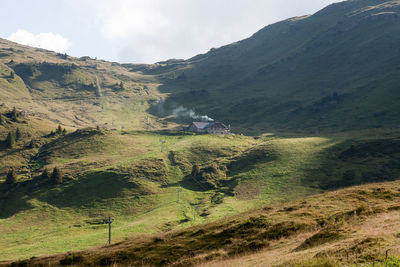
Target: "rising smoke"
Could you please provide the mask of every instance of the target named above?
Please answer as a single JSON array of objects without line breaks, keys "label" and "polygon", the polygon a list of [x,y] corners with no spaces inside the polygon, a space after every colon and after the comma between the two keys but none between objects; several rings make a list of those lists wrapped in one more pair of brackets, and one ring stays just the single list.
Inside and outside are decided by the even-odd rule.
[{"label": "rising smoke", "polygon": [[188,109],[182,106],[178,106],[180,107],[174,109],[172,113],[177,117],[188,117],[193,119],[198,120],[209,122],[211,122],[215,120],[206,115],[199,115],[192,109]]}]

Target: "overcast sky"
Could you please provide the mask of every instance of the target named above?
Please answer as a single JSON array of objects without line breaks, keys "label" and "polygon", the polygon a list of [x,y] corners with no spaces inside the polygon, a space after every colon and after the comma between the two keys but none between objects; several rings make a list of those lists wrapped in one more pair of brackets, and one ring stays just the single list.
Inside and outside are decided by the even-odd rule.
[{"label": "overcast sky", "polygon": [[197,54],[207,52],[210,48],[219,47],[248,37],[265,26],[291,17],[311,14],[334,2],[340,2],[333,0],[55,0],[17,0],[2,2],[2,14],[0,18],[0,37],[8,39],[21,43],[66,53],[73,56],[91,56],[112,61],[138,63],[151,63],[172,58],[189,58]]}]

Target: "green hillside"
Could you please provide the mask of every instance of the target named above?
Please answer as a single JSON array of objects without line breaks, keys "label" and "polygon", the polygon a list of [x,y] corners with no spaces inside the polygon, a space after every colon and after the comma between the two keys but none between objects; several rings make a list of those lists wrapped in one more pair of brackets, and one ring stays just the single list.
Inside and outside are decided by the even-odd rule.
[{"label": "green hillside", "polygon": [[[258,137],[234,136],[190,135],[172,131],[119,131],[103,129],[88,128],[61,135],[41,137],[34,148],[23,146],[22,141],[17,142],[14,148],[2,148],[2,158],[25,159],[25,163],[17,167],[17,183],[0,182],[0,244],[3,248],[0,260],[23,259],[28,257],[88,248],[105,244],[107,237],[107,228],[101,221],[110,214],[115,220],[113,227],[113,241],[118,242],[127,237],[166,232],[208,222],[264,205],[301,198],[313,194],[342,187],[379,181],[392,181],[400,176],[399,132],[375,132],[336,135],[321,137],[283,136],[266,135]],[[64,175],[62,184],[55,183],[48,177],[43,177],[42,173],[45,168],[51,173],[54,167],[60,168]],[[192,175],[192,167],[196,162],[199,166],[199,173]],[[183,188],[178,202],[177,198],[178,188]],[[165,140],[162,152],[160,140]],[[8,163],[2,160],[5,171]],[[193,211],[198,207],[196,219]]]},{"label": "green hillside", "polygon": [[398,242],[400,226],[399,199],[399,181],[394,182],[370,184],[304,198],[300,200],[266,206],[242,214],[221,219],[213,222],[164,233],[130,238],[109,246],[98,247],[90,250],[72,252],[45,257],[39,257],[13,262],[14,266],[39,266],[43,265],[60,266],[260,266],[319,266],[366,266],[370,267],[399,266],[399,246]]},{"label": "green hillside", "polygon": [[171,109],[180,105],[229,123],[237,130],[258,133],[273,130],[314,132],[319,130],[332,131],[386,127],[399,127],[399,80],[400,52],[398,46],[400,39],[400,2],[391,0],[352,0],[331,5],[311,16],[294,18],[268,26],[247,39],[216,49],[211,49],[208,53],[194,57],[186,61],[168,61],[144,69],[145,73],[157,74],[164,83],[160,91],[171,93],[166,106]]},{"label": "green hillside", "polygon": [[[313,15],[290,19],[264,28],[247,39],[186,60],[171,60],[150,65],[122,64],[84,57],[79,58],[21,45],[0,39],[0,248],[0,265],[31,258],[30,264],[73,264],[73,254],[51,257],[47,263],[40,256],[105,246],[109,231],[103,221],[108,215],[113,217],[113,242],[116,246],[83,252],[80,265],[141,264],[157,265],[174,264],[181,266],[208,262],[230,266],[229,258],[236,255],[231,264],[244,265],[240,258],[249,253],[249,266],[254,266],[253,253],[265,249],[261,256],[268,262],[274,255],[290,255],[290,259],[275,259],[274,264],[285,266],[298,260],[301,266],[343,263],[371,262],[375,259],[383,264],[385,247],[395,250],[400,226],[384,220],[398,217],[398,179],[400,175],[399,85],[400,57],[400,1],[368,0],[352,0],[329,6]],[[187,111],[192,110],[231,125],[234,134],[222,136],[188,133],[179,130],[183,123],[194,119],[177,114],[176,108]],[[375,226],[383,223],[391,230],[382,241]],[[356,262],[344,259],[349,250],[358,257]],[[328,192],[350,186],[361,186],[339,192]],[[59,170],[63,175],[52,175],[53,169]],[[354,217],[354,209],[363,215]],[[325,256],[334,252],[333,259]],[[16,264],[27,265],[27,260]],[[382,220],[376,214],[385,214]]]}]

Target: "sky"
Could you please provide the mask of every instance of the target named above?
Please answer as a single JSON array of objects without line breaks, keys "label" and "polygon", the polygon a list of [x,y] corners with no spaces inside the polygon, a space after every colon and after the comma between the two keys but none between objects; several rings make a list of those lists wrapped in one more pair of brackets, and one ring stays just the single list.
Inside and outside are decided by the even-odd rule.
[{"label": "sky", "polygon": [[2,3],[2,16],[0,16],[0,37],[24,44],[47,49],[78,57],[85,56],[123,63],[153,63],[173,58],[186,59],[218,47],[247,38],[265,26],[292,17],[312,14],[332,3],[340,1],[330,0],[56,0],[15,0]]}]

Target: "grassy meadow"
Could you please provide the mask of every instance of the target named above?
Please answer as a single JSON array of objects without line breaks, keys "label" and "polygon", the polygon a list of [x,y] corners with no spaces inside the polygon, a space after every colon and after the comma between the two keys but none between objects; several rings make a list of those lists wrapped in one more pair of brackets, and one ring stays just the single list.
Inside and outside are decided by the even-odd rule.
[{"label": "grassy meadow", "polygon": [[[0,265],[39,266],[49,265],[108,266],[146,265],[199,266],[297,266],[373,266],[398,264],[400,227],[399,199],[400,153],[398,69],[399,18],[399,0],[377,3],[373,0],[340,2],[313,15],[289,20],[266,27],[247,39],[186,60],[172,60],[149,65],[122,64],[83,57],[79,58],[0,40]],[[193,119],[174,115],[172,111],[180,106],[231,125],[232,135],[218,136],[180,132],[179,127]],[[51,174],[54,169],[62,170],[62,183],[42,174],[46,169]],[[107,246],[109,228],[102,220],[112,216],[112,246]],[[12,169],[16,173],[16,181],[6,180]]]},{"label": "grassy meadow", "polygon": [[[351,134],[322,137],[309,137],[268,134],[256,137],[236,135],[221,136],[188,134],[174,131],[120,131],[104,129],[86,128],[58,136],[39,138],[43,142],[39,148],[26,149],[32,156],[25,171],[21,166],[17,184],[0,183],[1,200],[0,223],[0,244],[3,248],[0,256],[0,260],[21,259],[42,255],[85,249],[106,244],[109,230],[102,220],[108,216],[113,216],[112,232],[113,242],[120,242],[133,236],[161,233],[211,222],[265,205],[293,200],[334,188],[325,183],[330,175],[321,176],[321,168],[334,168],[341,178],[352,167],[356,173],[366,168],[361,164],[353,165],[353,158],[344,161],[339,157],[358,142],[361,150],[354,155],[364,157],[370,147],[362,145],[385,134],[381,132],[357,138]],[[57,165],[64,174],[63,184],[56,185],[40,176],[44,167],[51,171]],[[385,155],[367,154],[370,161],[374,160],[379,164],[392,164],[400,156],[389,152]],[[214,166],[220,168],[211,176],[191,176],[193,163],[198,164],[202,173]],[[397,142],[396,133],[386,133],[386,141]],[[178,203],[177,198],[178,188],[183,188]],[[358,184],[371,181],[357,180],[352,183]],[[330,154],[329,166],[325,161]],[[196,219],[193,213],[198,206]],[[7,161],[2,161],[5,171]],[[165,141],[161,152],[161,140]],[[14,150],[23,149],[15,146]],[[22,146],[22,141],[16,145]]]}]

